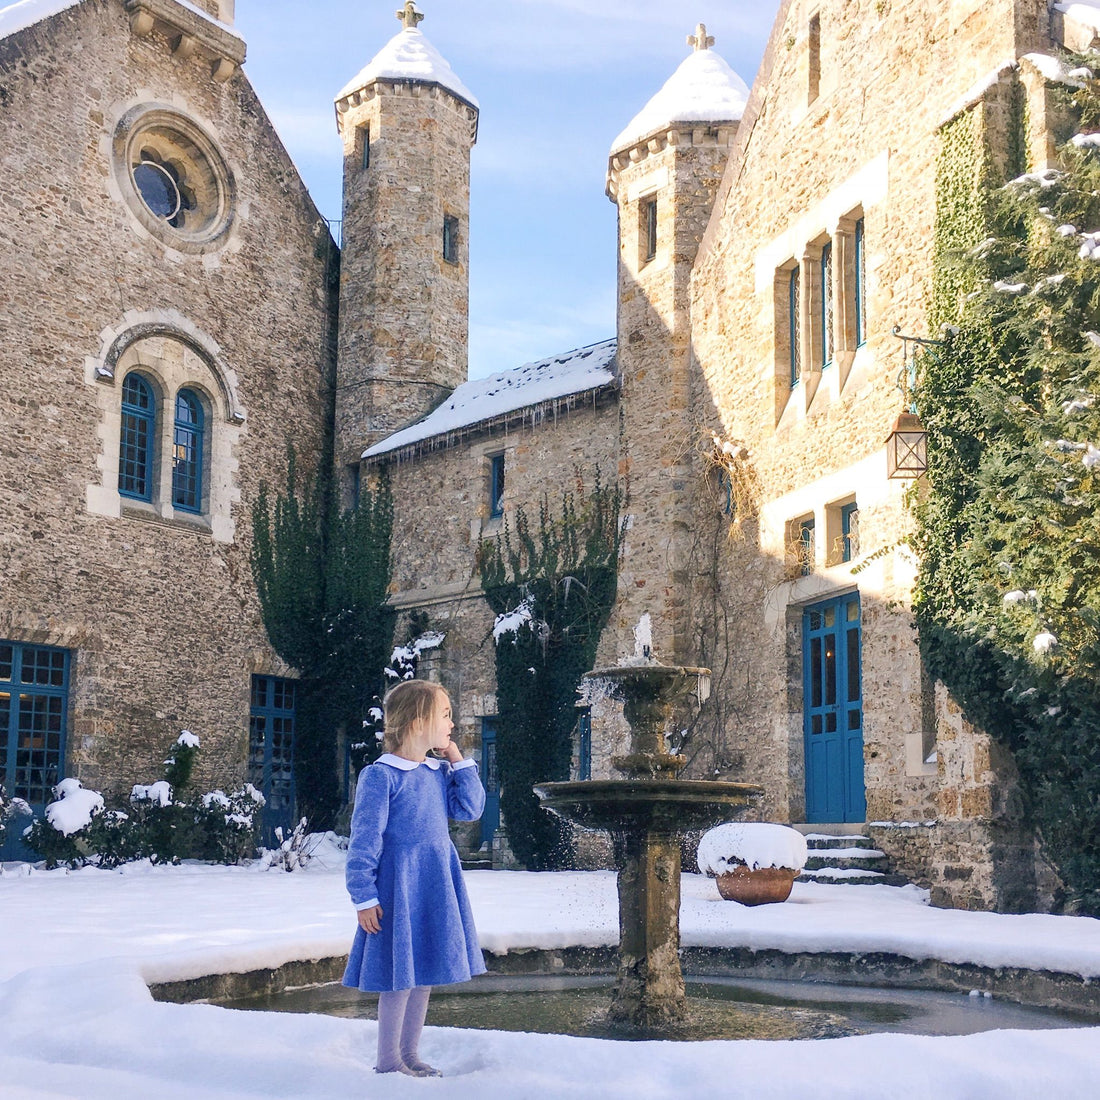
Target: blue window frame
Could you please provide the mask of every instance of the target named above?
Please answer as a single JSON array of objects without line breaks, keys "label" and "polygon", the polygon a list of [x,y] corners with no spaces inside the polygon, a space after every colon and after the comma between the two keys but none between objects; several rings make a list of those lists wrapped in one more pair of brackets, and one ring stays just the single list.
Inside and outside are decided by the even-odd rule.
[{"label": "blue window frame", "polygon": [[855,292],[856,298],[855,321],[857,346],[862,345],[866,338],[866,271],[864,225],[864,218],[859,218],[856,223],[854,237]]},{"label": "blue window frame", "polygon": [[262,818],[262,842],[269,847],[275,844],[275,827],[282,827],[285,837],[294,824],[294,742],[296,707],[296,683],[292,680],[270,676],[253,675],[251,686],[249,771],[250,782],[264,794],[265,802]]},{"label": "blue window frame", "polygon": [[139,374],[132,372],[126,376],[123,385],[118,487],[121,495],[145,501],[152,501],[153,488],[156,411],[154,392],[149,382]]},{"label": "blue window frame", "polygon": [[809,518],[799,521],[797,527],[796,550],[798,558],[800,575],[807,576],[813,572],[816,551],[815,534],[815,518]]},{"label": "blue window frame", "polygon": [[494,518],[499,517],[503,514],[503,502],[505,479],[505,455],[501,453],[491,456],[490,461],[490,517]]},{"label": "blue window frame", "polygon": [[852,561],[858,552],[858,505],[855,501],[841,507],[840,511],[841,527],[841,558],[842,562]]},{"label": "blue window frame", "polygon": [[820,320],[821,324],[820,347],[821,363],[823,369],[831,365],[833,358],[833,334],[834,312],[833,277],[833,252],[831,243],[827,243],[823,246],[820,263],[821,297],[821,311]]},{"label": "blue window frame", "polygon": [[176,399],[173,444],[172,504],[175,509],[196,513],[202,511],[204,420],[203,407],[197,395],[189,390],[179,390]]},{"label": "blue window frame", "polygon": [[800,301],[800,269],[796,266],[790,273],[788,283],[788,324],[790,383],[792,388],[799,383],[801,374],[800,327],[799,323]]},{"label": "blue window frame", "polygon": [[[71,659],[70,651],[53,647],[0,641],[0,783],[10,796],[23,798],[38,815],[52,799],[53,789],[62,778],[66,748],[67,720]],[[9,830],[8,848],[13,848],[19,843]]]},{"label": "blue window frame", "polygon": [[592,749],[591,727],[591,708],[585,707],[580,710],[578,720],[578,780],[591,780]]}]

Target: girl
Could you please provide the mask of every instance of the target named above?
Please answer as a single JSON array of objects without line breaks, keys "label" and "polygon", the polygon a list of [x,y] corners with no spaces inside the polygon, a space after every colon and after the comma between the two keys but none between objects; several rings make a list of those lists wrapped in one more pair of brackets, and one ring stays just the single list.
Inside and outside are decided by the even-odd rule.
[{"label": "girl", "polygon": [[[452,739],[451,705],[446,691],[438,684],[412,679],[393,688],[384,699],[384,754],[359,775],[347,858],[346,881],[359,923],[342,984],[379,993],[377,1073],[398,1072],[413,1076],[441,1076],[438,1070],[420,1061],[417,1051],[432,985],[463,982],[485,970],[456,851],[449,838],[448,819],[477,820],[484,809],[485,795],[473,760],[465,760]],[[429,751],[442,752],[444,760],[427,757]]]}]

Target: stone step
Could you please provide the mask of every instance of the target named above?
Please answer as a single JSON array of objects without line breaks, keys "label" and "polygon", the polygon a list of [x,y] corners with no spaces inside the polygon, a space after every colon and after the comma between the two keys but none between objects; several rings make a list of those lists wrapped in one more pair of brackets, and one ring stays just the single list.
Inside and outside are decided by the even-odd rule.
[{"label": "stone step", "polygon": [[863,851],[856,849],[838,849],[836,850],[821,850],[820,856],[811,852],[805,865],[807,869],[814,870],[828,868],[880,871],[886,870],[885,853],[875,849]]},{"label": "stone step", "polygon": [[805,835],[807,846],[810,850],[820,850],[844,848],[857,848],[874,849],[874,842],[867,836],[858,834],[854,835],[835,835],[818,833]]},{"label": "stone step", "polygon": [[908,884],[908,879],[901,875],[891,872],[884,872],[859,868],[846,869],[829,867],[816,870],[806,868],[795,881],[837,885],[878,885],[903,886]]},{"label": "stone step", "polygon": [[493,870],[493,863],[490,856],[478,856],[460,859],[460,863],[463,870]]}]

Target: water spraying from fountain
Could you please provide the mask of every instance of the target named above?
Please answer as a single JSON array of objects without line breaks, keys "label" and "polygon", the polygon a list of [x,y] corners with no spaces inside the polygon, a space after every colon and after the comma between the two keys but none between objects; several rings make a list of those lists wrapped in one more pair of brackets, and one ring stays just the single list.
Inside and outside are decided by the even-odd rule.
[{"label": "water spraying from fountain", "polygon": [[539,784],[534,789],[546,808],[582,827],[610,832],[618,871],[620,943],[617,982],[608,1015],[609,1023],[624,1033],[673,1035],[686,1023],[685,990],[679,955],[680,839],[687,832],[704,829],[735,817],[761,789],[756,786],[730,782],[679,780],[677,776],[687,762],[684,756],[668,752],[666,740],[676,704],[693,693],[702,703],[709,691],[710,669],[662,665],[653,659],[648,614],[635,629],[635,658],[618,667],[594,670],[584,676],[587,693],[621,699],[631,733],[629,754],[613,758],[612,765],[624,778]]}]

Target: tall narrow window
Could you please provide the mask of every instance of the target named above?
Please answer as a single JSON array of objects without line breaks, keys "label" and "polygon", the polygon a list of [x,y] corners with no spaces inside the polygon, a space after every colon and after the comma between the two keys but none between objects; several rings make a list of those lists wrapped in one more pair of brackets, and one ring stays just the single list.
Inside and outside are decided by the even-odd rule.
[{"label": "tall narrow window", "polygon": [[445,216],[443,226],[443,258],[446,262],[454,264],[458,262],[458,219],[450,216]]},{"label": "tall narrow window", "polygon": [[856,223],[854,234],[855,298],[855,318],[856,340],[857,346],[863,344],[866,338],[866,272],[864,226],[864,218],[859,218]]},{"label": "tall narrow window", "polygon": [[790,382],[792,388],[799,383],[801,374],[800,329],[799,323],[800,301],[800,269],[796,266],[790,273],[788,285],[788,322]]},{"label": "tall narrow window", "polygon": [[495,518],[500,517],[503,513],[503,502],[505,479],[505,468],[504,464],[505,456],[501,453],[490,457],[490,517]]},{"label": "tall narrow window", "polygon": [[833,277],[833,252],[831,243],[826,243],[822,250],[820,265],[820,280],[821,284],[820,349],[821,364],[823,368],[831,365],[833,358],[833,334],[834,312]]},{"label": "tall narrow window", "polygon": [[274,831],[276,827],[282,828],[285,837],[294,823],[294,738],[296,714],[296,683],[292,680],[268,676],[253,675],[251,685],[249,767],[249,780],[264,794],[265,804],[262,814],[262,833],[265,845],[272,846],[276,843]]},{"label": "tall narrow window", "polygon": [[643,246],[643,262],[650,262],[656,257],[657,249],[657,229],[658,225],[657,212],[657,198],[652,198],[644,202],[642,212]]},{"label": "tall narrow window", "polygon": [[152,386],[138,373],[129,373],[123,383],[118,489],[121,495],[146,501],[152,501],[155,428],[155,401]]},{"label": "tall narrow window", "polygon": [[197,513],[202,511],[202,497],[203,437],[204,415],[202,406],[197,396],[190,390],[180,390],[176,398],[173,444],[172,503],[174,508]]},{"label": "tall narrow window", "polygon": [[578,767],[577,780],[591,780],[592,755],[591,722],[591,708],[585,707],[578,712]]},{"label": "tall narrow window", "polygon": [[361,168],[364,170],[368,169],[370,164],[370,127],[368,123],[361,127],[361,139],[362,143],[361,156]]},{"label": "tall narrow window", "polygon": [[815,14],[810,20],[808,34],[808,103],[813,103],[818,97],[820,90],[821,64],[821,33],[820,14]]}]

